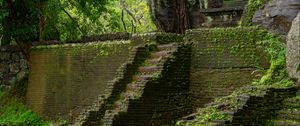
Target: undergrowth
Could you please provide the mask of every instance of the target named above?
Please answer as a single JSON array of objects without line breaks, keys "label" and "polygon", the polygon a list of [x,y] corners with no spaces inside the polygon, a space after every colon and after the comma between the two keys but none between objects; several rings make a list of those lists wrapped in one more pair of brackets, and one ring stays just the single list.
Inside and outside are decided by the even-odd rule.
[{"label": "undergrowth", "polygon": [[262,78],[258,81],[253,82],[253,85],[267,85],[275,87],[287,87],[294,86],[294,82],[288,77],[288,74],[286,70],[286,48],[284,44],[280,39],[279,37],[267,32],[264,30],[258,30],[259,34],[264,36],[262,41],[258,41],[256,44],[265,48],[265,52],[269,55],[270,59],[270,67]]},{"label": "undergrowth", "polygon": [[0,125],[11,126],[45,126],[49,125],[49,123],[42,121],[40,117],[36,114],[31,111],[22,103],[20,99],[8,93],[3,91],[0,88]]}]

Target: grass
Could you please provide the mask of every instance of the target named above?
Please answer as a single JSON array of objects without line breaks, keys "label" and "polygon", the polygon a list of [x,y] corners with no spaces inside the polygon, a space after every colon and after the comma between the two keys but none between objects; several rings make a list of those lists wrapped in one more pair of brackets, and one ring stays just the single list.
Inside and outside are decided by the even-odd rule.
[{"label": "grass", "polygon": [[21,126],[25,125],[36,126],[46,126],[50,125],[49,123],[42,121],[40,117],[27,108],[19,99],[13,96],[11,96],[7,93],[0,90],[0,125],[5,125],[12,126],[10,125]]}]

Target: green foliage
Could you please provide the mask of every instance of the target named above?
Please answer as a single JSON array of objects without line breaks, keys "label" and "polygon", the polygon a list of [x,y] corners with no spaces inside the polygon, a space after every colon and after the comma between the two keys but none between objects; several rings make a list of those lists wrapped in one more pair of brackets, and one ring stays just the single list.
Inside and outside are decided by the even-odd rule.
[{"label": "green foliage", "polygon": [[243,16],[241,20],[241,26],[252,26],[252,20],[253,16],[257,10],[263,7],[266,3],[270,1],[271,0],[249,0],[247,6],[246,5],[246,10],[244,10],[244,12]]},{"label": "green foliage", "polygon": [[197,118],[198,122],[203,123],[210,121],[212,121],[212,119],[217,120],[222,120],[226,119],[227,115],[220,113],[218,108],[214,106],[210,107],[204,109],[200,109],[199,112],[200,113],[204,115],[205,116],[197,116]]},{"label": "green foliage", "polygon": [[121,20],[119,18],[115,18],[119,12],[114,7],[116,3],[116,0],[109,1],[107,0],[90,0],[86,1],[78,0],[50,0],[44,5],[46,6],[43,11],[43,15],[46,21],[46,24],[43,36],[46,39],[57,39],[65,41],[66,40],[74,40],[78,39],[83,36],[87,36],[95,34],[99,34],[107,32],[120,31],[120,26],[117,22]]},{"label": "green foliage", "polygon": [[198,109],[200,110],[196,113],[200,114],[198,115],[195,122],[187,122],[189,123],[178,122],[177,121],[176,126],[205,126],[209,125],[208,123],[209,121],[218,120],[224,120],[228,118],[228,115],[225,114],[220,112],[220,110],[215,106],[212,106],[208,107],[202,109]]},{"label": "green foliage", "polygon": [[[1,0],[0,3],[0,29],[1,35],[5,35],[3,41],[9,42],[16,40],[25,42],[43,40],[60,40],[64,41],[77,40],[83,36],[87,36],[112,32],[121,32],[125,31],[130,32],[145,32],[154,30],[155,26],[151,21],[148,7],[145,0],[25,0],[16,0],[12,1],[12,4],[8,4],[10,0],[5,1]],[[125,12],[123,16],[121,11]],[[10,9],[14,11],[9,11]]]},{"label": "green foliage", "polygon": [[254,82],[254,84],[265,85],[276,85],[280,87],[286,87],[293,86],[294,84],[290,78],[288,76],[286,69],[286,48],[284,44],[280,39],[280,38],[264,30],[260,30],[258,31],[259,35],[263,36],[263,37],[262,41],[258,41],[257,44],[258,45],[263,47],[264,49],[265,47],[265,52],[268,54],[271,59],[270,60],[270,68],[269,68],[264,76],[258,82]]},{"label": "green foliage", "polygon": [[38,15],[38,9],[35,7],[37,2],[42,2],[42,0],[17,0],[13,1],[7,0],[8,1],[1,0],[0,3],[0,13],[1,11],[0,19],[2,30],[0,30],[0,34],[1,34],[5,42],[7,43],[7,41],[12,41],[11,37],[17,40],[22,41],[36,40],[38,35],[37,33]]},{"label": "green foliage", "polygon": [[0,125],[30,125],[34,126],[49,125],[48,123],[44,122],[34,113],[28,109],[27,108],[26,106],[21,103],[19,99],[9,96],[9,94],[5,93],[0,90],[0,106],[1,104],[0,111]]},{"label": "green foliage", "polygon": [[136,33],[135,32],[139,33],[142,32],[148,32],[156,30],[156,26],[154,24],[151,19],[150,9],[146,2],[149,0],[118,0],[120,1],[120,5],[124,14],[123,20],[124,22],[122,23],[124,32],[125,31],[128,32]]}]

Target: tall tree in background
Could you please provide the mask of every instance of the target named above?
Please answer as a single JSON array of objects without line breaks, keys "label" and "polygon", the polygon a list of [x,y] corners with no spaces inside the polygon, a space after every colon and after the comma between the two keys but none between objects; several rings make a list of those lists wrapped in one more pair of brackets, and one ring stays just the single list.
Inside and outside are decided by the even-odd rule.
[{"label": "tall tree in background", "polygon": [[200,12],[200,4],[198,0],[191,2],[187,0],[148,0],[149,4],[151,8],[151,11],[153,19],[157,27],[160,31],[167,32],[183,34],[185,33],[186,29],[198,27],[204,22],[204,17]]},{"label": "tall tree in background", "polygon": [[29,52],[28,52],[30,47],[28,43],[25,42],[30,41],[34,41],[38,40],[38,27],[39,17],[38,8],[38,4],[39,4],[45,1],[43,0],[2,0],[0,1],[1,5],[0,10],[2,13],[0,16],[0,21],[2,28],[0,32],[2,37],[1,42],[3,44],[8,44],[12,41],[16,42],[19,47],[26,57],[27,59],[29,56]]},{"label": "tall tree in background", "polygon": [[133,33],[138,32],[136,33],[144,32],[148,32],[156,30],[156,28],[151,19],[150,10],[149,12],[149,7],[147,4],[147,0],[119,0],[120,4],[120,5],[122,8],[122,16],[121,14],[122,23],[124,30],[124,31]]},{"label": "tall tree in background", "polygon": [[149,0],[149,4],[151,8],[151,12],[153,17],[153,19],[157,27],[160,31],[168,32],[179,33],[181,34],[185,32],[189,25],[188,23],[187,10],[187,0]]}]

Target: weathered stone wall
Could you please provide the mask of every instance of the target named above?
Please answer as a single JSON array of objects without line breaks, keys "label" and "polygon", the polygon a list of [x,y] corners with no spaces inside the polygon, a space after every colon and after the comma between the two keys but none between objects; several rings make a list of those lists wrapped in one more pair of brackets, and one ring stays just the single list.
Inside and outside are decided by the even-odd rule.
[{"label": "weathered stone wall", "polygon": [[28,63],[26,59],[19,49],[15,46],[2,46],[4,47],[0,47],[0,87],[8,87],[13,86],[10,84],[14,84],[17,81],[22,80],[22,79],[28,72]]},{"label": "weathered stone wall", "polygon": [[107,82],[114,79],[118,68],[126,61],[129,56],[129,51],[131,47],[130,41],[117,41],[113,42],[90,43],[82,44],[69,44],[63,45],[41,46],[33,47],[30,58],[31,63],[28,88],[27,89],[27,105],[35,112],[47,119],[56,119],[58,117],[71,120],[78,115],[79,112],[84,108],[91,105],[92,103],[99,95],[104,93],[104,91],[107,87]]},{"label": "weathered stone wall", "polygon": [[225,28],[223,29],[206,29],[189,31],[186,37],[186,41],[194,44],[192,51],[191,81],[190,91],[194,107],[198,108],[210,102],[215,98],[225,96],[230,94],[236,89],[243,86],[251,83],[253,79],[257,79],[261,76],[256,71],[256,67],[268,68],[268,60],[266,56],[261,49],[257,48],[256,41],[260,38],[256,35],[255,28]]}]

